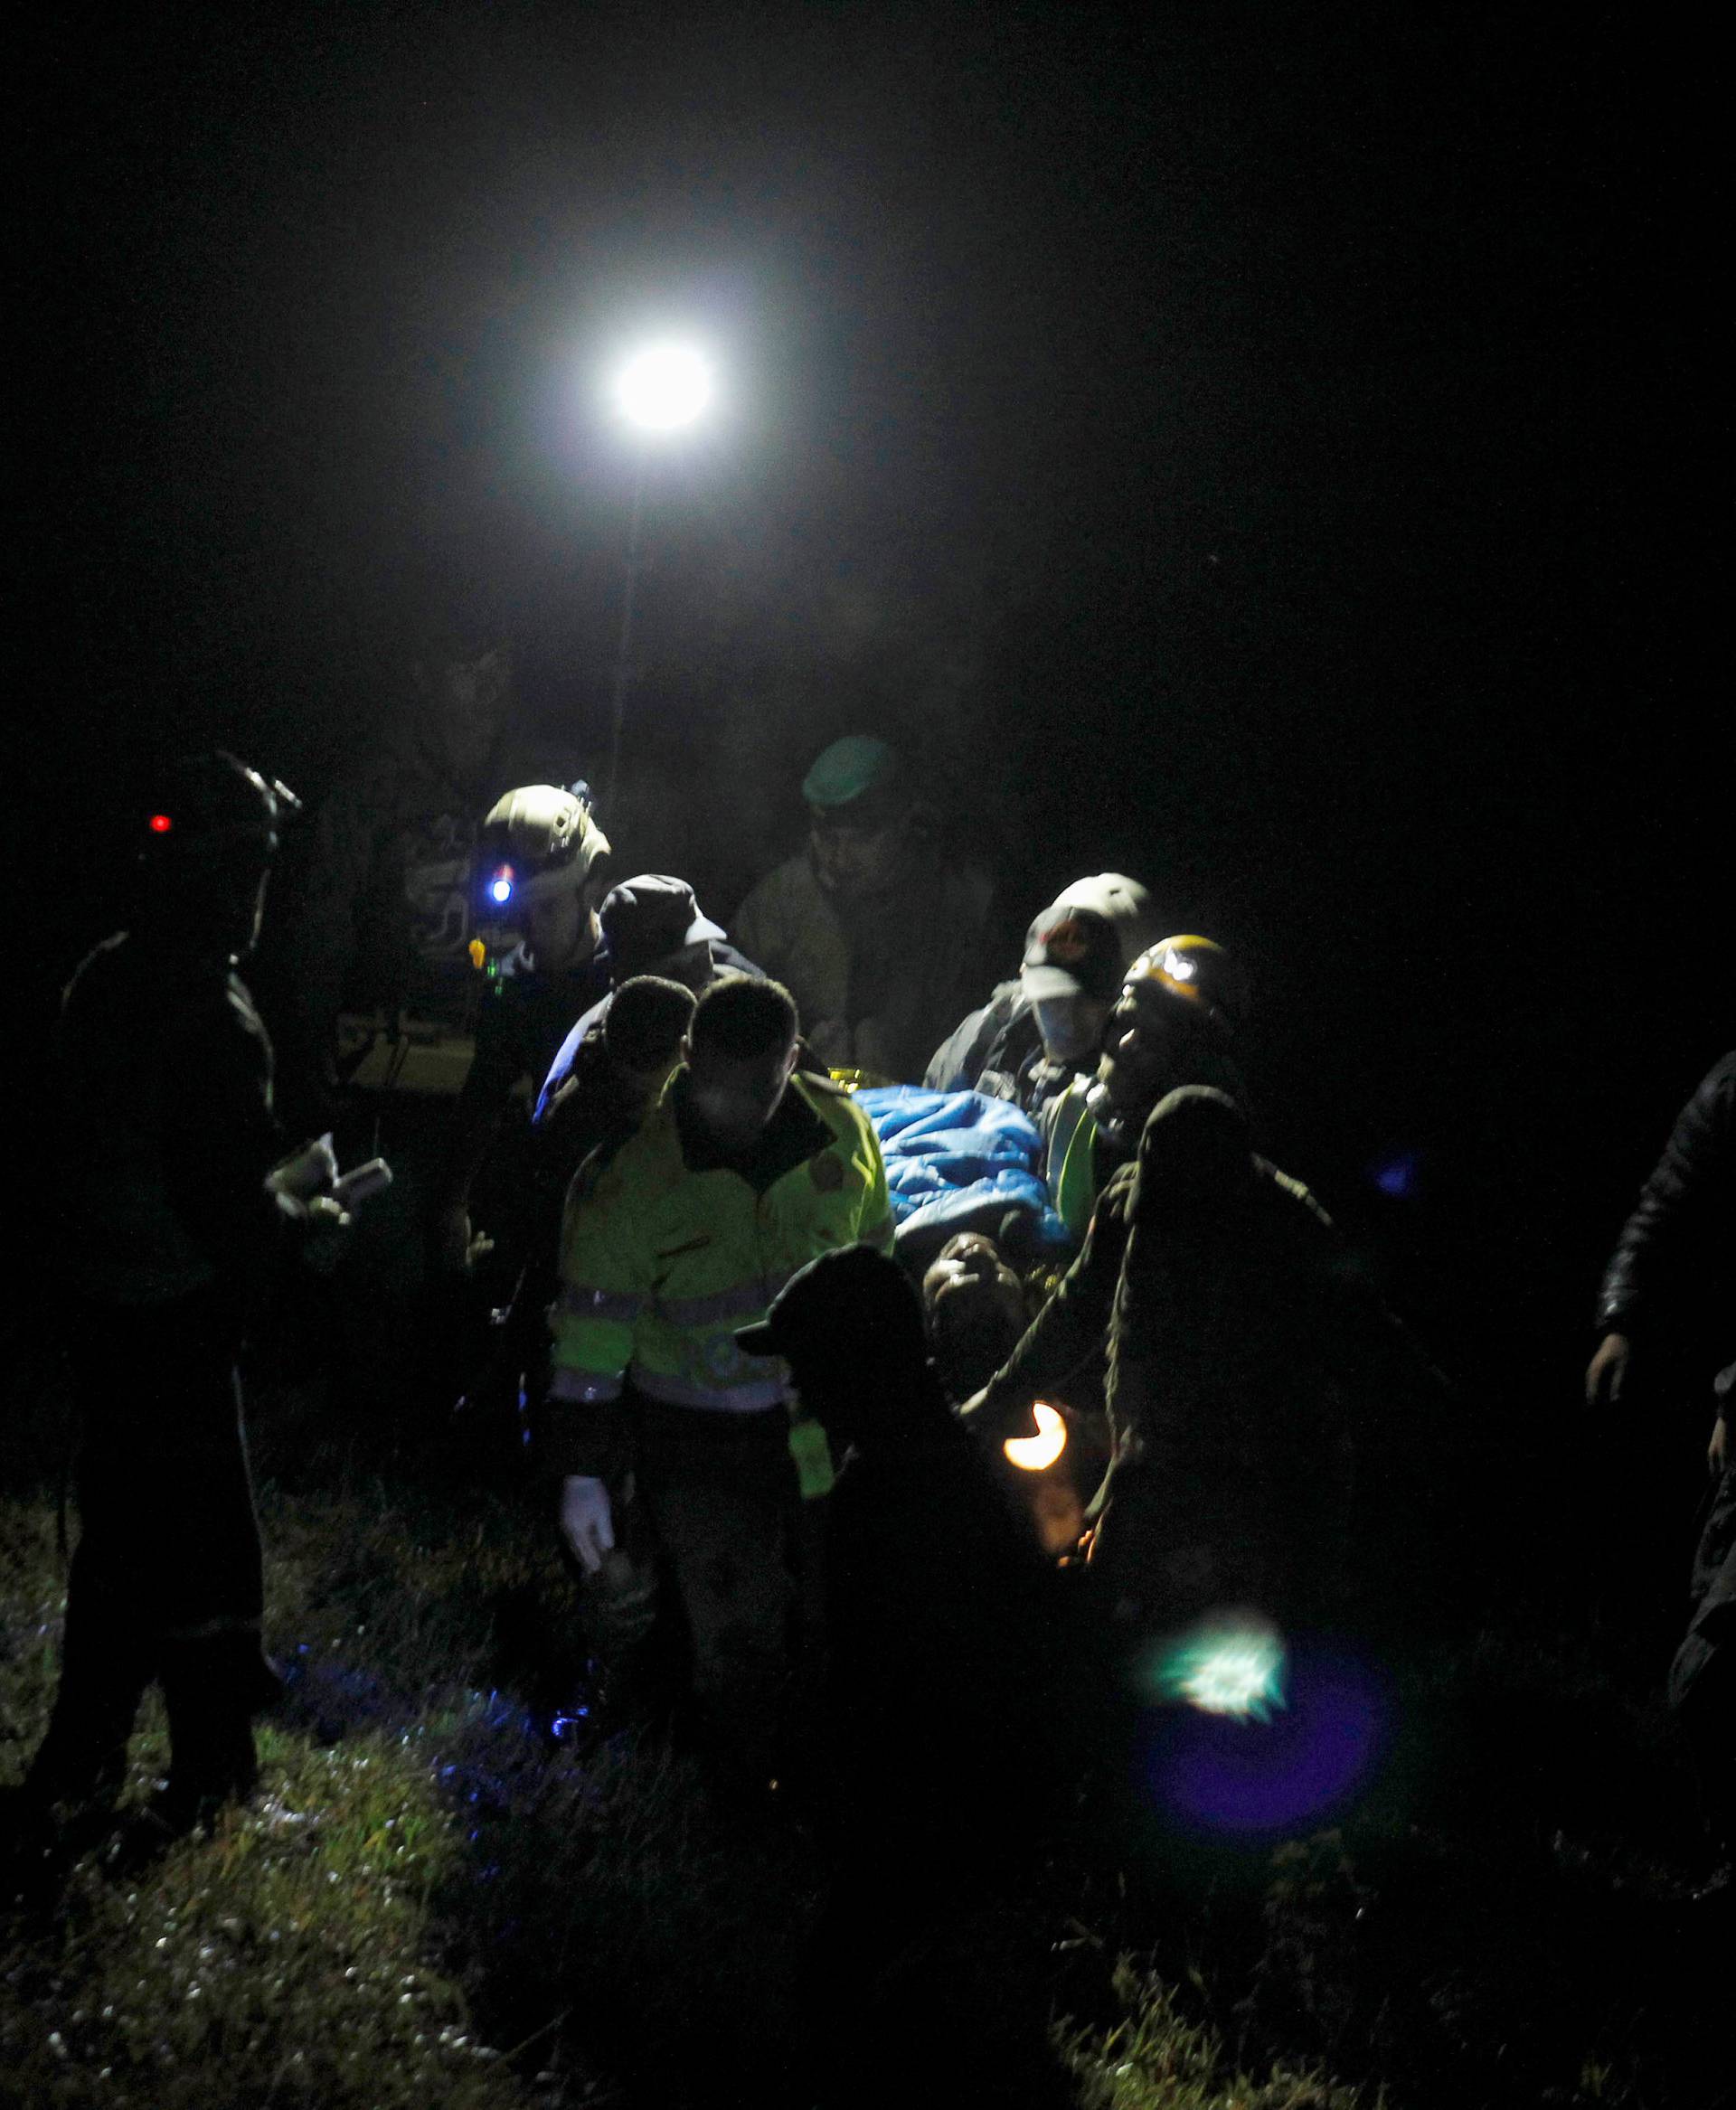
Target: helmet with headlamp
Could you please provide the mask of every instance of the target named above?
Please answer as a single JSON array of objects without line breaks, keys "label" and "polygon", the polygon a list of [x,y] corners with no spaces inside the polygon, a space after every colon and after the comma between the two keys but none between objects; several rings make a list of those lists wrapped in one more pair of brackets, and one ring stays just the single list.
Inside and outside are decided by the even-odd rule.
[{"label": "helmet with headlamp", "polygon": [[1245,1022],[1249,1005],[1248,979],[1238,963],[1213,940],[1195,935],[1181,935],[1162,939],[1141,953],[1127,969],[1122,986],[1124,998],[1180,1003],[1226,1036],[1232,1038]]},{"label": "helmet with headlamp", "polygon": [[582,787],[573,789],[539,784],[514,789],[497,801],[486,817],[480,837],[477,868],[485,913],[495,919],[519,912],[536,902],[582,891],[587,882],[598,877],[609,853],[609,842],[591,816],[589,800]]}]

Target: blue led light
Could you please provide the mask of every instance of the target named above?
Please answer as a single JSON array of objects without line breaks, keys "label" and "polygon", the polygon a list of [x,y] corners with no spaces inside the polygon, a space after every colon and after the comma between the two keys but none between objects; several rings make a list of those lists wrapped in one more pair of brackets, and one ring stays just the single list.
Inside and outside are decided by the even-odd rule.
[{"label": "blue led light", "polygon": [[1409,1199],[1416,1191],[1421,1168],[1420,1154],[1413,1151],[1400,1151],[1377,1163],[1370,1168],[1370,1178],[1380,1191],[1394,1199]]},{"label": "blue led light", "polygon": [[512,881],[504,876],[495,878],[490,884],[489,890],[491,897],[496,903],[504,904],[510,900],[513,891]]}]

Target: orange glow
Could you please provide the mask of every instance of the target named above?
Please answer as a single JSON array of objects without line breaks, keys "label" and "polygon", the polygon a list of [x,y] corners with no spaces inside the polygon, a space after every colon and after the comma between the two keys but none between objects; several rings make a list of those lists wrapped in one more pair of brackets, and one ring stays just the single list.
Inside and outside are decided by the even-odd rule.
[{"label": "orange glow", "polygon": [[1023,1471],[1034,1472],[1045,1470],[1059,1459],[1066,1446],[1067,1434],[1064,1419],[1055,1408],[1038,1400],[1033,1410],[1039,1432],[1033,1436],[1005,1439],[1003,1448],[1007,1460]]}]

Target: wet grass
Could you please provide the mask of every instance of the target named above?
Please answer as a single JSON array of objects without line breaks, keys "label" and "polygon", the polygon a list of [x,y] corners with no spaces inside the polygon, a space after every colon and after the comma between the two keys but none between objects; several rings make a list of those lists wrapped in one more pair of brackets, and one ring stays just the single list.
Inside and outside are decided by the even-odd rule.
[{"label": "wet grass", "polygon": [[[1135,2110],[1467,2110],[1477,2105],[1636,2109],[1720,2100],[1693,2078],[1688,2037],[1723,1981],[1672,1899],[1694,1828],[1669,1733],[1643,1691],[1619,1689],[1582,1641],[1523,1618],[1409,1672],[1388,1785],[1338,1831],[1178,1867],[1162,1837],[1055,1840],[1003,1896],[913,1906],[907,1943],[872,1988],[829,1988],[812,1974],[830,1870],[811,1830],[784,1813],[720,1803],[693,1759],[625,1738],[581,1748],[550,1725],[583,1700],[575,1601],[531,1493],[499,1458],[406,1448],[363,1462],[281,1402],[259,1410],[272,1647],[290,1676],[285,1708],[261,1732],[266,1793],[131,1883],[80,1860],[51,1911],[0,1920],[0,2103],[203,2110],[208,2105],[403,2106],[818,2105],[905,2100]],[[0,1780],[16,1778],[47,1715],[63,1593],[50,1493],[21,1470],[1,1511]],[[166,1754],[154,1711],[135,1740],[132,1794],[144,1795]]]}]

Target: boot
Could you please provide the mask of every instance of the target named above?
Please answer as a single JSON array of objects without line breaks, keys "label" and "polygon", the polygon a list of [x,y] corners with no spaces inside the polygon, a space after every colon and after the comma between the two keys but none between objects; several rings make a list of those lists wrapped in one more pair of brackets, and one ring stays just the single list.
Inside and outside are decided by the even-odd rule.
[{"label": "boot", "polygon": [[173,1812],[206,1812],[250,1797],[258,1784],[259,1771],[252,1724],[254,1716],[278,1702],[283,1687],[251,1633],[237,1633],[170,1644],[165,1649],[161,1674],[170,1732],[171,1764],[165,1794]]}]

